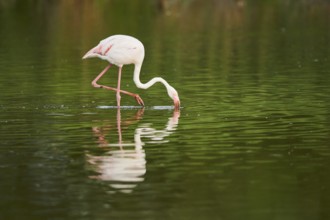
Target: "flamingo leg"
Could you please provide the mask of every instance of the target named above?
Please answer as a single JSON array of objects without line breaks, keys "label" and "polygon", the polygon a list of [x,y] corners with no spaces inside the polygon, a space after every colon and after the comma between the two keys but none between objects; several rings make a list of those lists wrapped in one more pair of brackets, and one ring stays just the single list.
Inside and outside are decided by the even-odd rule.
[{"label": "flamingo leg", "polygon": [[[144,103],[141,97],[137,94],[122,90],[120,90],[120,80],[118,79],[119,84],[119,88],[118,90],[118,86],[115,88],[103,85],[98,84],[97,81],[108,71],[111,66],[111,64],[109,64],[92,82],[92,86],[96,88],[101,88],[109,90],[116,91],[117,93],[121,93],[134,97],[138,104],[144,106]],[[117,99],[117,105],[118,103],[118,98]],[[121,67],[120,70],[121,72]],[[118,97],[118,95],[116,96]]]},{"label": "flamingo leg", "polygon": [[120,66],[118,72],[118,77],[117,90],[116,94],[117,102],[117,107],[120,108],[120,99],[121,101],[120,90],[121,78],[121,74],[122,66]]},{"label": "flamingo leg", "polygon": [[97,83],[97,82],[108,70],[111,66],[111,64],[110,64],[95,78],[92,82],[92,86],[96,88],[103,88],[103,86],[98,84]]}]

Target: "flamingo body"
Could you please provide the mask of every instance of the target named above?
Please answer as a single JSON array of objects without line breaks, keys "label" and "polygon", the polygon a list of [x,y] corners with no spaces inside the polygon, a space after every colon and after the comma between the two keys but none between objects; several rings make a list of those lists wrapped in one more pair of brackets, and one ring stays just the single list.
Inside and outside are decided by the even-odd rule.
[{"label": "flamingo body", "polygon": [[[133,37],[125,35],[114,35],[100,41],[100,43],[85,55],[83,58],[89,58],[94,56],[101,59],[106,60],[111,63],[119,67],[124,65],[137,63],[138,62],[142,63],[144,58],[144,47],[142,43],[137,39]],[[89,57],[84,57],[87,55]]]}]

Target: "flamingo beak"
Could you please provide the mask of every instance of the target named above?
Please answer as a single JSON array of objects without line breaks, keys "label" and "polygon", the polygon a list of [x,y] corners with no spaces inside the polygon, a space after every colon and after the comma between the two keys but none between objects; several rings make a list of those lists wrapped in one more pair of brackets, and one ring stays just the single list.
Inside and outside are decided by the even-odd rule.
[{"label": "flamingo beak", "polygon": [[176,110],[180,109],[180,101],[178,96],[175,96],[173,100],[174,102],[174,107]]}]

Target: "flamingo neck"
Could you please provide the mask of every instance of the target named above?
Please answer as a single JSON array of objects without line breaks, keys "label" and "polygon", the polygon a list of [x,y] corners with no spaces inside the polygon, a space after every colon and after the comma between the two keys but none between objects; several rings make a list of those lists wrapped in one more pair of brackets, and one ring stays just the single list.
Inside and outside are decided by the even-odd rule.
[{"label": "flamingo neck", "polygon": [[162,83],[166,88],[168,91],[171,86],[164,80],[164,79],[160,77],[156,77],[152,79],[146,83],[142,83],[140,80],[140,73],[142,64],[140,63],[136,63],[138,64],[135,64],[134,72],[134,76],[133,80],[138,88],[147,89],[153,85],[158,82]]}]

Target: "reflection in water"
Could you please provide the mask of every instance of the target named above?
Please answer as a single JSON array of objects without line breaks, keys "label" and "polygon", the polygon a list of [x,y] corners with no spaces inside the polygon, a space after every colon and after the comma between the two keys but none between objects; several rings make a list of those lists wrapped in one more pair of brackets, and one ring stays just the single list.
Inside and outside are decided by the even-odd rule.
[{"label": "reflection in water", "polygon": [[148,143],[164,143],[168,141],[165,138],[171,134],[176,128],[178,124],[180,115],[179,110],[175,110],[172,117],[170,117],[164,129],[160,130],[152,128],[150,124],[145,123],[140,125],[135,129],[134,142],[130,143],[124,142],[122,139],[122,133],[121,124],[131,124],[135,121],[141,120],[145,109],[138,110],[134,118],[123,121],[121,119],[120,107],[117,110],[117,120],[116,124],[118,135],[118,143],[109,143],[105,136],[105,132],[109,132],[109,128],[113,126],[110,124],[103,127],[92,127],[93,132],[98,138],[99,147],[105,148],[112,147],[116,147],[117,149],[112,149],[101,155],[94,155],[88,154],[86,155],[88,163],[91,165],[92,170],[99,174],[95,176],[91,176],[91,178],[111,182],[110,186],[118,191],[125,193],[131,193],[133,188],[135,188],[139,182],[143,182],[146,171],[146,155],[143,146],[146,144],[140,139],[145,138],[152,140]]}]

